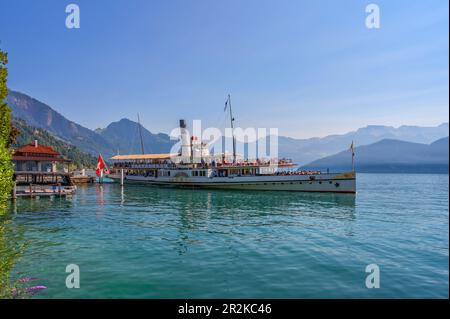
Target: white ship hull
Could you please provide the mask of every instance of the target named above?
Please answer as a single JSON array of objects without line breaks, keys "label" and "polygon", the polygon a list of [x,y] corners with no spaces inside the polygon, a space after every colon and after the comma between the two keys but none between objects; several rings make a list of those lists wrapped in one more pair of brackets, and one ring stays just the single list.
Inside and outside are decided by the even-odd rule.
[{"label": "white ship hull", "polygon": [[[170,187],[199,188],[224,189],[253,190],[287,191],[310,192],[356,193],[356,184],[355,173],[351,172],[347,173],[326,174],[306,175],[271,175],[249,176],[215,177],[169,177],[165,176],[151,177],[136,175],[128,175],[124,176],[124,183],[146,183],[150,185]],[[121,180],[121,174],[111,174],[109,177],[116,180]]]}]

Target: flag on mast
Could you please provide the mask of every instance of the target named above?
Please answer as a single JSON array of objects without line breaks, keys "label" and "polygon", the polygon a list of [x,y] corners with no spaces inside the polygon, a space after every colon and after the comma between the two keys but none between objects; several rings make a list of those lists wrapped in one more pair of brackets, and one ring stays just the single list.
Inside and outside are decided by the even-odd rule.
[{"label": "flag on mast", "polygon": [[99,177],[101,176],[103,172],[103,168],[105,167],[105,164],[101,155],[99,153],[98,157],[98,161],[97,163],[96,172],[95,170],[97,176]]},{"label": "flag on mast", "polygon": [[354,161],[355,151],[354,142],[353,139],[351,144],[350,149],[352,153],[352,168],[353,172],[355,170],[354,165]]},{"label": "flag on mast", "polygon": [[354,150],[354,142],[352,141],[350,148],[350,149],[352,152],[352,156],[354,156],[355,155]]}]

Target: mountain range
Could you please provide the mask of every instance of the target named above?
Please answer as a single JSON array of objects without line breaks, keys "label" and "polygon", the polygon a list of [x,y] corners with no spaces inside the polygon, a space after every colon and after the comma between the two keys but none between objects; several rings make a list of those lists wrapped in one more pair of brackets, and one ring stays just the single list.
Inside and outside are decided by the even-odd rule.
[{"label": "mountain range", "polygon": [[357,146],[367,145],[378,142],[385,139],[389,139],[428,144],[449,135],[449,123],[444,123],[436,127],[402,126],[395,128],[390,126],[370,125],[348,133],[340,135],[331,135],[321,138],[297,139],[286,137],[279,137],[279,153],[283,156],[291,158],[299,164],[304,165],[318,159],[335,154],[349,148],[352,142]]},{"label": "mountain range", "polygon": [[[110,143],[114,142],[114,148],[112,150],[117,153],[132,154],[137,154],[142,152],[140,141],[140,134],[142,134],[143,148],[145,153],[165,153],[169,152],[171,148],[176,141],[170,140],[169,135],[161,133],[157,134],[152,133],[139,124],[128,119],[125,118],[110,124],[105,128],[96,130],[94,131]],[[106,150],[105,154],[109,154]]]},{"label": "mountain range", "polygon": [[[76,147],[82,151],[94,156],[101,153],[106,159],[118,153],[122,154],[141,153],[140,136],[141,132],[145,153],[158,153],[169,152],[175,142],[166,133],[152,133],[141,125],[128,119],[122,119],[101,129],[93,130],[87,128],[66,118],[48,105],[23,93],[10,90],[5,102],[11,107],[13,117],[24,120],[28,125],[45,130],[56,137]],[[385,140],[400,140],[406,142],[428,144],[449,135],[449,123],[444,123],[436,127],[402,126],[395,128],[390,126],[370,125],[345,134],[327,136],[320,138],[296,139],[279,135],[278,142],[279,157],[291,158],[295,162],[302,165],[333,155],[349,148],[353,140],[358,148]]]},{"label": "mountain range", "polygon": [[[384,139],[375,143],[355,148],[355,168],[357,172],[388,172],[407,173],[411,172],[420,173],[448,173],[449,169],[449,138],[446,137],[429,144],[417,143],[388,139]],[[351,170],[351,150],[349,149],[336,154],[317,160],[303,167],[305,169],[311,169],[341,171],[346,171]]]},{"label": "mountain range", "polygon": [[10,90],[5,100],[11,109],[13,117],[24,120],[28,125],[45,130],[85,152],[95,156],[101,153],[105,159],[109,158],[119,152],[123,154],[136,153],[141,153],[139,131],[139,125],[143,136],[144,148],[145,152],[169,152],[171,145],[177,141],[171,141],[167,134],[153,134],[141,125],[127,119],[123,119],[117,122],[113,122],[103,129],[91,130],[76,123],[66,118],[48,105],[22,93]]}]

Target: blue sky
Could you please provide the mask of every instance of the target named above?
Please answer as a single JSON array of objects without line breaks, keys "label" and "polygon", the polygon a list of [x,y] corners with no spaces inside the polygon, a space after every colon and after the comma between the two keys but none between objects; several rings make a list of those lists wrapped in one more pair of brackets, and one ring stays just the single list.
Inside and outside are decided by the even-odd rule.
[{"label": "blue sky", "polygon": [[[448,0],[441,1],[277,0],[234,0],[220,1],[200,0],[134,1],[116,0],[77,1],[52,0],[0,0],[0,47],[9,53],[9,87],[30,95],[48,104],[68,118],[93,129],[125,117],[135,120],[139,111],[143,125],[153,132],[168,132],[176,125],[179,118],[202,119],[205,126],[223,127],[226,122],[223,107],[227,94],[231,93],[237,125],[243,127],[278,127],[280,134],[296,137],[322,136],[334,133],[343,133],[371,124],[394,125],[436,125],[449,120],[449,85]],[[378,4],[381,11],[381,29],[365,28],[365,6],[371,2]],[[65,26],[65,7],[70,3],[78,3],[81,13],[81,28],[68,30]]]}]

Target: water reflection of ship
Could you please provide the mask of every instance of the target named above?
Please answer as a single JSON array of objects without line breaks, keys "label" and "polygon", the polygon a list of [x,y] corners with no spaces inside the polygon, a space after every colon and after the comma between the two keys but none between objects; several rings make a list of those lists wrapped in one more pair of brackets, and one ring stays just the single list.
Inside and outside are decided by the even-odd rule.
[{"label": "water reflection of ship", "polygon": [[242,192],[229,190],[191,190],[156,188],[149,188],[142,185],[130,185],[121,189],[121,198],[125,192],[125,205],[138,202],[141,207],[164,207],[168,206],[172,209],[179,212],[177,227],[179,232],[177,248],[180,254],[184,253],[189,246],[195,245],[197,240],[192,235],[192,231],[223,232],[222,227],[215,227],[216,223],[230,223],[226,235],[233,236],[233,232],[240,233],[238,227],[232,227],[247,224],[255,227],[266,226],[271,223],[276,224],[280,217],[286,217],[282,223],[291,225],[295,227],[307,227],[301,222],[312,218],[320,220],[334,219],[340,222],[338,227],[348,236],[352,235],[352,223],[355,219],[355,196],[348,194],[298,193],[264,192],[252,191],[246,192],[246,196],[242,196]]},{"label": "water reflection of ship", "polygon": [[223,219],[227,218],[240,219],[256,218],[268,215],[298,215],[309,216],[313,215],[319,218],[331,218],[353,220],[355,207],[355,197],[347,194],[300,194],[302,195],[288,193],[281,195],[277,193],[273,193],[263,194],[259,192],[254,192],[244,195],[237,191],[228,191],[222,192],[220,191],[202,192],[188,192],[182,196],[186,199],[178,203],[179,208],[184,226],[191,227],[196,224],[195,217],[203,217],[213,219]]},{"label": "water reflection of ship", "polygon": [[348,208],[346,210],[353,211],[355,204],[355,196],[350,194],[326,193],[292,193],[247,191],[243,197],[242,192],[234,190],[209,190],[205,189],[199,190],[172,189],[158,188],[149,188],[138,184],[131,186],[127,186],[124,191],[126,195],[127,201],[139,200],[144,203],[150,202],[154,204],[161,202],[171,203],[182,212],[199,212],[209,210],[217,210],[223,213],[237,209],[240,211],[257,212],[263,214],[264,212],[283,213],[292,211],[294,207],[298,206],[303,207],[314,207],[318,208],[318,205],[325,208],[334,207]]}]

